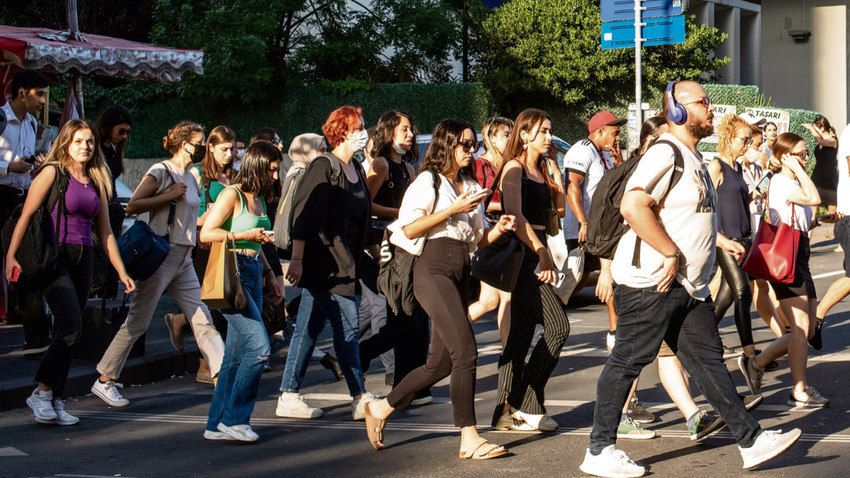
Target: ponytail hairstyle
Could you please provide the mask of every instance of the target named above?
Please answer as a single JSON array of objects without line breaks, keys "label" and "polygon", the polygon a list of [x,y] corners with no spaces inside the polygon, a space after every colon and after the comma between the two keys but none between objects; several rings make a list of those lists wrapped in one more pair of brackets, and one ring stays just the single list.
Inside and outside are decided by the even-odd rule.
[{"label": "ponytail hairstyle", "polygon": [[491,117],[486,120],[482,126],[482,140],[485,150],[490,158],[495,171],[499,171],[504,161],[503,155],[493,143],[492,138],[498,133],[508,128],[513,128],[514,124],[513,120],[503,117]]},{"label": "ponytail hairstyle", "polygon": [[197,133],[204,134],[204,128],[199,124],[188,121],[181,121],[171,129],[169,129],[167,135],[163,139],[163,147],[173,155],[176,155],[180,150],[183,142],[191,143],[191,137]]},{"label": "ponytail hairstyle", "polygon": [[211,148],[223,143],[230,143],[234,145],[236,139],[235,134],[229,127],[221,125],[216,127],[212,130],[207,138],[206,154],[201,163],[201,175],[211,180],[218,180],[222,172],[230,179],[233,163],[233,156],[231,156],[231,161],[222,168],[216,161]]},{"label": "ponytail hairstyle", "polygon": [[646,151],[658,138],[661,134],[661,127],[667,124],[666,118],[662,116],[654,116],[647,119],[642,125],[639,138],[639,144],[637,148],[631,152],[629,159],[632,159]]},{"label": "ponytail hairstyle", "polygon": [[90,121],[85,119],[73,119],[64,124],[46,157],[44,164],[40,167],[39,171],[47,165],[52,164],[59,166],[62,171],[67,172],[73,161],[69,153],[69,148],[76,133],[82,130],[90,130],[94,137],[94,142],[92,155],[83,168],[85,175],[91,179],[97,189],[107,197],[112,196],[112,180],[111,175],[103,160],[100,149],[98,133]]},{"label": "ponytail hairstyle", "polygon": [[[528,108],[520,113],[516,120],[507,143],[504,156],[509,161],[515,159],[523,162],[528,154],[524,143],[521,137],[522,132],[536,137],[543,122],[547,120],[551,121],[551,117],[543,110],[532,108]],[[547,157],[541,154],[537,159],[535,166],[541,171],[552,198],[555,198],[561,192],[554,180],[548,172]]]}]

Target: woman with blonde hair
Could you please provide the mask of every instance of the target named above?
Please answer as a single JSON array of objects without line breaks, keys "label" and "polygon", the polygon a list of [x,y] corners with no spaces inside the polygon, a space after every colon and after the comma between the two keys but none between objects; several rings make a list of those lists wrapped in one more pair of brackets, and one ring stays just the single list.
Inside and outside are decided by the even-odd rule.
[{"label": "woman with blonde hair", "polygon": [[110,227],[106,204],[112,192],[111,177],[101,157],[94,128],[88,121],[76,119],[68,122],[63,126],[46,159],[32,183],[19,220],[16,224],[6,256],[6,278],[11,282],[26,278],[29,271],[23,270],[16,257],[26,230],[35,212],[47,201],[58,174],[60,185],[67,181],[67,187],[50,213],[55,230],[60,234],[54,239],[59,243],[56,269],[40,277],[27,280],[38,280],[38,287],[43,287],[43,296],[53,312],[53,339],[34,377],[38,385],[27,401],[38,423],[61,425],[74,425],[80,420],[64,411],[64,390],[74,351],[80,336],[83,311],[86,305],[92,281],[92,248],[91,231],[93,225],[112,265],[129,293],[134,292],[135,284],[126,272]]}]

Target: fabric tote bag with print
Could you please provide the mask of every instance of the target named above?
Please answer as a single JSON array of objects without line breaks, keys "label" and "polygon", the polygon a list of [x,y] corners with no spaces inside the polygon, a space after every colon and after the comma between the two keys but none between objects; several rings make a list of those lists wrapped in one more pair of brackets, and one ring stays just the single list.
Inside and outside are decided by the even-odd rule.
[{"label": "fabric tote bag with print", "polygon": [[201,299],[210,309],[217,310],[227,309],[242,310],[247,306],[247,299],[243,289],[236,259],[236,252],[228,253],[225,242],[214,242],[211,246],[210,256],[204,276],[201,291]]}]

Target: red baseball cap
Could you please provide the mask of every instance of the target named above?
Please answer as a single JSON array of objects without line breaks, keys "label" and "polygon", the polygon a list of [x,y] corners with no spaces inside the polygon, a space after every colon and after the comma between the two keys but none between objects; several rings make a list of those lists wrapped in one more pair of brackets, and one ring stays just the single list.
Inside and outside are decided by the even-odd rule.
[{"label": "red baseball cap", "polygon": [[591,133],[604,126],[621,126],[627,123],[627,119],[617,119],[615,115],[609,111],[605,110],[597,113],[592,116],[588,123],[588,131]]}]

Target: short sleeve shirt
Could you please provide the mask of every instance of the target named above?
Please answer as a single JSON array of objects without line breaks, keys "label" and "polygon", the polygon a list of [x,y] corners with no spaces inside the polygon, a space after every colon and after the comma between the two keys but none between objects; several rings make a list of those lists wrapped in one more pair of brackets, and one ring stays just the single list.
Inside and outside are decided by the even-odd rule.
[{"label": "short sleeve shirt", "polygon": [[[591,199],[599,182],[606,171],[611,169],[615,166],[605,155],[601,155],[597,148],[589,139],[585,138],[570,148],[564,158],[565,170],[565,185],[570,172],[581,174],[584,178],[581,185],[582,204],[585,216],[589,214]],[[568,205],[563,222],[564,233],[565,239],[577,239],[579,226],[576,216]]]},{"label": "short sleeve shirt", "polygon": [[808,232],[809,230],[813,212],[811,207],[794,204],[788,201],[789,196],[801,187],[799,182],[783,174],[775,174],[770,181],[768,191],[768,203],[770,220],[773,225],[778,225],[781,223],[792,225],[792,206],[793,208],[793,225],[795,229],[804,232]]},{"label": "short sleeve shirt", "polygon": [[[196,245],[197,220],[200,203],[200,197],[197,182],[188,169],[180,169],[170,161],[166,160],[155,164],[145,173],[155,178],[158,186],[155,195],[161,194],[171,186],[172,182],[186,184],[187,188],[184,196],[178,199],[173,220],[170,231],[169,242],[173,244],[192,246]],[[168,231],[167,220],[171,204],[167,203],[156,210],[150,212],[149,226],[159,235],[165,235]]]},{"label": "short sleeve shirt", "polygon": [[[665,139],[678,146],[684,159],[684,169],[681,178],[673,188],[669,189],[674,163],[674,152],[669,145],[659,144],[652,147],[646,152],[627,183],[625,191],[642,189],[650,195],[657,204],[663,204],[659,213],[661,225],[681,252],[677,279],[693,298],[703,300],[709,296],[708,284],[715,261],[717,221],[716,216],[716,193],[701,158],[670,134],[665,133],[658,139]],[[634,230],[629,230],[619,242],[612,265],[612,276],[616,283],[635,288],[656,287],[664,256],[641,240],[639,268],[632,265],[636,238]]]}]

